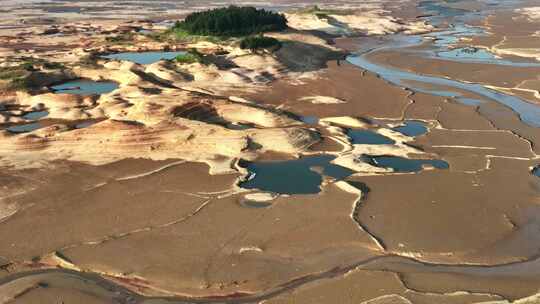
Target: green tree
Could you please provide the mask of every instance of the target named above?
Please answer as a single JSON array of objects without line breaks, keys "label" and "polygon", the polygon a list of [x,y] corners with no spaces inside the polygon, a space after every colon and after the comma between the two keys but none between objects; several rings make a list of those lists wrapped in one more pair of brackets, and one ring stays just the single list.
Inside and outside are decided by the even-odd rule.
[{"label": "green tree", "polygon": [[225,8],[219,8],[206,11],[193,13],[187,16],[184,21],[176,23],[173,29],[179,29],[184,30],[193,35],[233,36],[241,36],[255,34],[270,31],[281,31],[287,29],[287,21],[284,15],[262,9],[257,9],[253,7],[244,7],[230,6]]}]

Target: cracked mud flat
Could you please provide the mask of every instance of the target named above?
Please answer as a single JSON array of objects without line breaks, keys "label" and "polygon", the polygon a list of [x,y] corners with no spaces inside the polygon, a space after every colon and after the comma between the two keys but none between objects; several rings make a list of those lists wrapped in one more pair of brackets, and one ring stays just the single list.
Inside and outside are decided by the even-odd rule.
[{"label": "cracked mud flat", "polygon": [[[287,10],[296,30],[268,34],[288,42],[275,54],[241,51],[233,44],[159,42],[139,33],[132,44],[114,44],[104,38],[138,27],[158,32],[162,26],[148,20],[131,23],[103,18],[102,14],[116,11],[114,1],[98,1],[103,10],[81,9],[98,2],[43,2],[20,5],[10,2],[5,9],[13,19],[0,28],[2,66],[14,65],[29,55],[65,65],[61,70],[40,68],[35,74],[39,88],[30,92],[1,91],[0,108],[0,303],[328,303],[401,304],[540,303],[539,220],[540,180],[538,176],[540,131],[534,124],[535,111],[524,114],[503,103],[510,97],[534,107],[536,96],[514,88],[533,89],[539,71],[534,58],[495,50],[536,48],[518,38],[537,23],[535,3],[504,1],[488,8],[483,1],[451,2],[451,8],[428,5],[441,14],[431,17],[413,1],[406,3],[367,1],[353,15],[335,15],[345,28],[290,11],[303,3],[285,1],[263,5]],[[429,39],[407,47],[399,43],[417,36],[431,36],[461,22],[462,13],[475,15],[465,23],[485,28],[489,34],[456,41],[455,47],[484,46],[504,60],[521,63],[514,65],[462,62],[456,59],[432,58],[429,52],[439,46]],[[193,47],[214,58],[210,65],[157,61],[144,64],[100,58],[92,66],[79,61],[91,52],[101,55],[148,51],[180,51]],[[398,83],[392,75],[355,66],[354,59],[344,60],[344,50],[356,52],[370,64],[395,71],[448,77],[465,85],[406,79]],[[52,90],[55,85],[67,83],[68,89],[85,89],[69,81],[112,81],[114,86],[98,95],[74,94]],[[411,172],[403,172],[366,160],[366,156],[428,163]],[[504,95],[480,94],[466,83],[477,82]],[[184,7],[163,0],[171,15],[183,15]],[[44,18],[55,18],[59,34],[43,34],[52,27]],[[358,2],[318,2],[332,8]],[[349,31],[356,36],[341,38],[328,35]],[[257,190],[258,182],[272,191]],[[24,27],[12,20],[27,19]],[[131,16],[131,6],[127,6],[124,17]],[[449,164],[446,169],[429,162]],[[100,17],[92,26],[86,21]]]}]

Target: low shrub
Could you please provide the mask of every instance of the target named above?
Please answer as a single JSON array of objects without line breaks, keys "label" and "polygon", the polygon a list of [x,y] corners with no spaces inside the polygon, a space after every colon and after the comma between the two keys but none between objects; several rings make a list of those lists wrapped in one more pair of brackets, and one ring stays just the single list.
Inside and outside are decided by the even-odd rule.
[{"label": "low shrub", "polygon": [[240,41],[240,48],[243,49],[257,50],[258,49],[265,49],[276,48],[276,49],[281,47],[281,42],[275,38],[262,36],[252,36],[244,38]]},{"label": "low shrub", "polygon": [[205,63],[204,55],[194,49],[193,49],[191,50],[190,50],[184,54],[179,55],[174,59],[176,62],[188,64],[195,63]]}]

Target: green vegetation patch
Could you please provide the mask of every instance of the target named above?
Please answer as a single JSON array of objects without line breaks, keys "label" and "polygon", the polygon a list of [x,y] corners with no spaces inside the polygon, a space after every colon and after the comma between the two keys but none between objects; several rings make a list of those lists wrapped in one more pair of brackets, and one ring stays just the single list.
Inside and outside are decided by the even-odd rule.
[{"label": "green vegetation patch", "polygon": [[21,62],[17,66],[0,67],[0,80],[2,89],[13,90],[27,90],[32,88],[35,86],[31,80],[31,77],[34,72],[38,72],[42,70],[60,70],[65,68],[63,64],[47,61],[43,59],[29,57],[23,57]]},{"label": "green vegetation patch", "polygon": [[29,72],[28,70],[20,66],[17,66],[13,67],[1,67],[0,70],[0,79],[3,80],[9,80],[26,76]]},{"label": "green vegetation patch", "polygon": [[348,15],[353,13],[353,10],[347,9],[342,10],[332,9],[325,9],[321,8],[316,5],[295,11],[300,14],[312,14],[316,15],[319,19],[325,19],[329,18],[329,15]]},{"label": "green vegetation patch", "polygon": [[187,16],[184,21],[176,23],[173,29],[176,33],[184,32],[188,35],[219,36],[232,37],[250,35],[270,31],[281,31],[287,29],[287,20],[284,15],[262,9],[257,9],[253,7],[246,7],[230,6],[225,8],[219,8],[206,11],[193,13]]},{"label": "green vegetation patch", "polygon": [[197,63],[206,64],[205,56],[201,53],[199,52],[195,49],[190,50],[184,54],[179,55],[174,59],[176,62],[188,64]]},{"label": "green vegetation patch", "polygon": [[279,49],[281,46],[281,42],[275,38],[262,36],[252,36],[244,38],[240,41],[240,48],[243,49],[257,50],[260,49]]},{"label": "green vegetation patch", "polygon": [[109,36],[105,37],[105,41],[110,43],[121,44],[132,43],[134,40],[136,35],[134,34],[136,33],[123,33],[121,34],[116,35],[112,36]]},{"label": "green vegetation patch", "polygon": [[0,79],[2,82],[2,88],[9,90],[24,90],[30,86],[30,82],[28,81],[28,77],[30,76],[33,69],[31,64],[24,63],[17,66],[7,67],[0,67]]},{"label": "green vegetation patch", "polygon": [[151,37],[158,41],[165,41],[171,39],[177,41],[187,41],[191,42],[206,41],[214,43],[221,43],[227,40],[229,38],[224,36],[202,35],[195,35],[191,34],[186,30],[179,26],[180,22],[177,22],[175,26],[161,34]]}]

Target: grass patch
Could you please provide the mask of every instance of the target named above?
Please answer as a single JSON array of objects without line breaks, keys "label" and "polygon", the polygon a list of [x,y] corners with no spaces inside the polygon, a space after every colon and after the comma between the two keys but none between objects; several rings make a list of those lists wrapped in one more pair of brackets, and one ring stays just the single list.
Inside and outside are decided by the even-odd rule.
[{"label": "grass patch", "polygon": [[19,78],[24,76],[28,74],[30,72],[24,68],[23,69],[20,65],[15,67],[4,67],[0,68],[0,79],[3,80],[9,80]]},{"label": "grass patch", "polygon": [[135,38],[135,33],[124,33],[115,36],[111,36],[105,37],[105,41],[111,43],[123,44],[133,42]]},{"label": "grass patch", "polygon": [[179,26],[175,26],[163,33],[160,37],[163,40],[161,41],[171,39],[177,41],[184,41],[191,42],[206,41],[214,43],[221,43],[230,39],[230,37],[226,36],[202,35],[191,34],[186,30]]},{"label": "grass patch", "polygon": [[276,39],[271,37],[266,37],[261,35],[259,36],[251,36],[244,38],[240,41],[240,48],[243,49],[257,50],[260,49],[278,49],[282,46],[280,41]]},{"label": "grass patch", "polygon": [[165,31],[160,33],[155,33],[151,35],[148,35],[148,37],[156,41],[161,42],[178,42],[195,43],[201,41],[205,41],[217,44],[225,42],[231,38],[224,36],[223,37],[208,35],[194,35],[179,27],[175,26]]},{"label": "grass patch", "polygon": [[352,13],[353,13],[353,11],[349,9],[342,10],[330,9],[323,9],[315,5],[296,11],[296,12],[300,14],[313,14],[317,16],[317,17],[321,19],[325,19],[329,18],[329,15],[348,15]]},{"label": "grass patch", "polygon": [[195,49],[190,49],[187,53],[179,55],[173,60],[180,63],[189,64],[196,63],[207,64],[207,60],[205,60],[205,56],[201,53],[199,52]]},{"label": "grass patch", "polygon": [[8,90],[28,90],[36,87],[30,79],[33,73],[34,72],[38,72],[42,70],[60,70],[65,69],[64,65],[60,63],[50,62],[44,59],[29,57],[23,57],[21,62],[17,66],[4,67],[0,67],[0,79],[2,82],[2,88]]},{"label": "grass patch", "polygon": [[7,88],[8,90],[19,91],[27,91],[35,87],[31,81],[30,82],[28,77],[20,77],[22,78],[17,78],[13,79],[8,83]]}]

